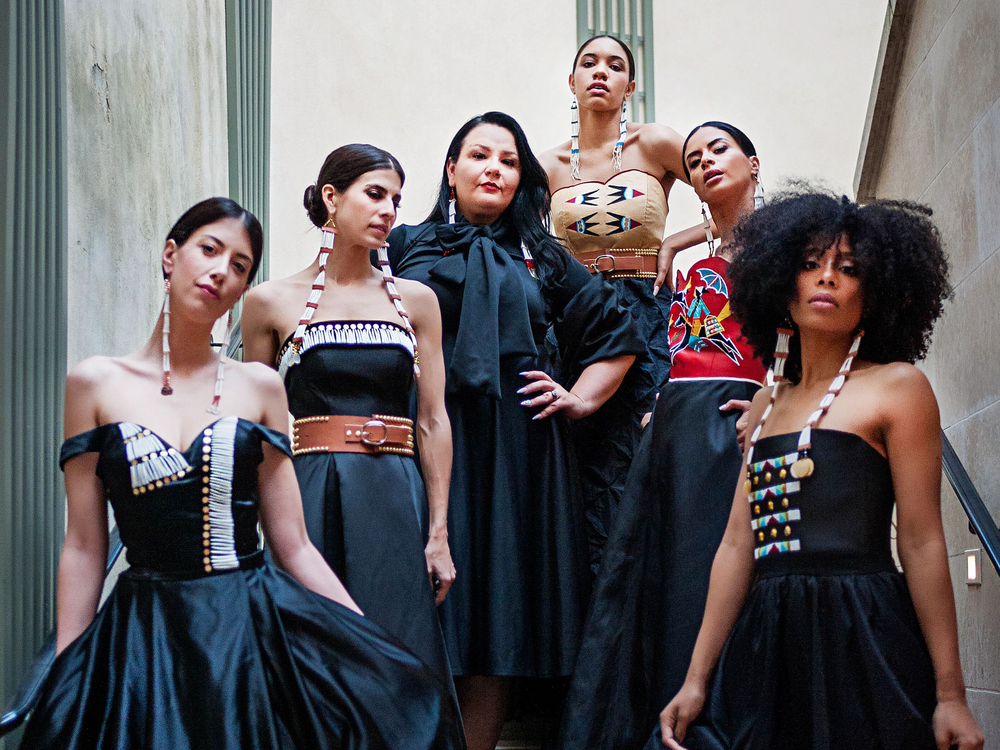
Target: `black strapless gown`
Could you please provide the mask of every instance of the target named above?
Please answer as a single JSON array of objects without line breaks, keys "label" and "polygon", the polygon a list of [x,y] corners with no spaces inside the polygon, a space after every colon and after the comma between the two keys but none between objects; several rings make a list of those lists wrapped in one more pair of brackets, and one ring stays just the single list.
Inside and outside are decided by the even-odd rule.
[{"label": "black strapless gown", "polygon": [[[311,538],[368,618],[389,631],[448,683],[452,680],[425,559],[428,513],[423,481],[414,458],[395,454],[317,453],[296,456],[293,460],[300,486],[307,528]],[[323,415],[374,415],[409,416],[414,387],[412,346],[402,326],[387,322],[320,322],[312,324],[300,353],[301,363],[289,369],[285,377],[290,409],[295,418]]]},{"label": "black strapless gown", "polygon": [[287,438],[260,425],[227,416],[210,425],[182,452],[132,422],[109,424],[71,438],[62,446],[61,463],[87,451],[100,453],[97,470],[115,512],[130,565],[89,627],[57,657],[20,744],[24,749],[213,750],[348,748],[460,748],[460,720],[454,711],[448,688],[402,645],[369,620],[309,590],[265,561],[259,548],[257,470],[266,443],[290,454]]},{"label": "black strapless gown", "polygon": [[[683,744],[691,750],[845,750],[933,750],[936,746],[930,723],[936,703],[933,668],[903,574],[896,570],[890,551],[890,532],[894,495],[889,462],[861,437],[841,431],[813,429],[815,473],[801,482],[801,491],[752,501],[757,579],[723,649],[702,715],[689,730]],[[758,441],[754,464],[795,452],[798,433],[772,436]],[[786,481],[778,467],[760,470],[756,492]],[[645,750],[663,750],[657,729]]]}]

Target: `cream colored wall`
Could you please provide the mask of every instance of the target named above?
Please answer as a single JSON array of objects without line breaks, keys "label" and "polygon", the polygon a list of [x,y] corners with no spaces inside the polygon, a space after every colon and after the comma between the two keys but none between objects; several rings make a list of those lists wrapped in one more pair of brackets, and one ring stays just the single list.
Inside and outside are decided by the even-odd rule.
[{"label": "cream colored wall", "polygon": [[303,189],[314,181],[324,158],[333,148],[351,142],[369,142],[390,151],[401,161],[407,176],[399,222],[418,223],[432,207],[447,146],[457,129],[470,117],[495,108],[513,115],[525,128],[532,148],[540,152],[569,137],[569,97],[566,81],[576,44],[575,3],[571,0],[527,0],[402,3],[391,0],[334,4],[321,0],[284,0],[273,9],[272,118],[270,220],[271,276],[278,279],[312,262],[318,247],[318,232],[312,231],[302,206]]},{"label": "cream colored wall", "polygon": [[[301,206],[301,193],[314,179],[324,156],[334,147],[352,141],[367,141],[388,149],[399,158],[408,174],[400,222],[419,222],[431,207],[449,138],[468,117],[491,108],[505,110],[522,122],[534,150],[541,151],[567,138],[569,127],[567,75],[576,47],[576,4],[574,0],[430,3],[418,7],[382,0],[364,4],[332,6],[322,0],[285,0],[274,12],[272,84],[271,218],[272,278],[288,274],[313,260],[317,242]],[[748,9],[744,0],[719,0],[707,11],[702,3],[671,1],[654,3],[654,48],[657,120],[684,132],[706,119],[726,119],[744,128],[760,149],[766,188],[788,177],[822,178],[837,190],[850,192],[885,10],[885,0],[844,0],[838,3],[795,0],[771,0]],[[679,185],[671,197],[670,232],[699,220],[699,205],[691,190]],[[680,262],[688,263],[703,249],[684,254]]]},{"label": "cream colored wall", "polygon": [[[933,346],[924,368],[936,390],[944,428],[993,516],[1000,519],[1000,322],[995,297],[1000,285],[1000,37],[1000,4],[993,0],[915,0],[876,196],[917,200],[932,206],[949,255],[954,296],[935,330]],[[983,555],[982,586],[966,586],[963,550],[982,547],[978,539],[968,531],[967,519],[950,488],[945,488],[943,510],[958,612],[963,663],[970,704],[983,726],[989,747],[1000,745],[1000,579]]]},{"label": "cream colored wall", "polygon": [[[693,127],[707,120],[725,120],[745,130],[759,152],[764,189],[774,191],[791,178],[805,179],[853,196],[852,184],[887,4],[885,0],[771,0],[749,4],[744,0],[717,0],[711,4],[671,0],[654,4],[657,120],[686,135]],[[700,204],[692,191],[682,184],[672,190],[667,230],[673,232],[700,220]],[[679,255],[678,264],[686,267],[705,251],[704,246]]]},{"label": "cream colored wall", "polygon": [[74,0],[65,4],[67,98],[68,246],[68,361],[70,366],[92,354],[121,355],[136,348],[147,340],[163,299],[159,252],[169,229],[182,212],[199,199],[228,192],[224,4],[185,0],[158,3],[141,0]]}]

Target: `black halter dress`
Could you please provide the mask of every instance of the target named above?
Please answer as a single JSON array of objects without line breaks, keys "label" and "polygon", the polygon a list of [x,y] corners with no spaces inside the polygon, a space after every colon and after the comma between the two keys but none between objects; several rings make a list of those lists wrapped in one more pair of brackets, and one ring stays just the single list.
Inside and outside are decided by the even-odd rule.
[{"label": "black halter dress", "polygon": [[[321,452],[299,455],[293,458],[302,496],[308,535],[368,617],[395,636],[437,673],[443,682],[452,682],[424,554],[428,517],[424,484],[413,457],[390,453],[377,454]],[[331,321],[311,323],[299,351],[300,363],[288,369],[285,379],[290,411],[296,419],[324,415],[408,415],[414,390],[413,343],[404,329],[396,323],[383,321]]]},{"label": "black halter dress", "polygon": [[259,541],[257,475],[265,444],[290,454],[287,437],[247,420],[224,416],[204,429],[183,452],[136,423],[111,423],[68,439],[61,449],[61,464],[84,452],[99,452],[97,472],[114,510],[130,564],[89,627],[57,657],[24,733],[21,748],[63,750],[115,749],[198,750],[393,748],[459,748],[462,734],[447,686],[401,645],[372,622],[311,591],[264,560]]},{"label": "black halter dress", "polygon": [[[798,433],[769,436],[757,442],[750,498],[757,579],[723,649],[703,712],[682,743],[690,750],[842,750],[849,747],[870,750],[932,750],[937,747],[930,724],[936,703],[934,672],[903,574],[897,571],[889,547],[894,496],[889,461],[857,434],[812,428],[815,473],[797,483],[786,470],[796,452]],[[663,750],[657,729],[646,750]]]}]

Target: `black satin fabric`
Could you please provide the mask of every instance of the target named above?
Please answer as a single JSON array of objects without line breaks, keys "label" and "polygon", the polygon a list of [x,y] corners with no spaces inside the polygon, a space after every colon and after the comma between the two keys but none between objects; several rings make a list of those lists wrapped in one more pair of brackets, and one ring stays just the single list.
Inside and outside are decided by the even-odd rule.
[{"label": "black satin fabric", "polygon": [[730,380],[668,381],[656,403],[653,419],[645,430],[625,487],[625,497],[599,571],[580,652],[566,704],[561,747],[576,750],[600,749],[633,750],[643,746],[661,709],[683,681],[704,610],[712,561],[726,527],[742,460],[734,426],[739,412],[720,413],[718,407],[730,399],[750,399],[759,387],[754,383]]},{"label": "black satin fabric", "polygon": [[[535,422],[531,418],[538,410],[522,408],[517,390],[529,382],[518,373],[535,369],[553,372],[543,342],[551,324],[566,362],[579,370],[593,362],[642,350],[629,314],[618,305],[615,296],[577,262],[569,259],[565,273],[542,284],[531,276],[522,259],[519,239],[511,230],[498,226],[490,230],[491,238],[507,257],[497,262],[509,284],[516,279],[524,295],[510,294],[519,307],[502,306],[488,326],[480,316],[493,313],[484,296],[440,268],[457,256],[480,254],[475,239],[445,248],[439,239],[443,224],[397,227],[390,237],[390,261],[397,276],[421,281],[433,289],[441,306],[445,360],[451,378],[459,339],[468,328],[465,312],[476,308],[470,344],[482,349],[485,362],[499,350],[497,392],[486,390],[464,380],[449,383],[446,401],[452,427],[454,453],[449,505],[449,539],[458,577],[440,611],[451,665],[455,674],[559,678],[572,672],[588,593],[587,553],[576,466],[561,416]],[[508,336],[508,325],[520,331],[525,317],[529,322],[535,354],[504,353],[500,345]]]},{"label": "black satin fabric", "polygon": [[[795,527],[802,551],[768,555],[756,563],[758,578],[721,654],[704,710],[683,741],[689,750],[841,750],[846,747],[879,750],[933,750],[936,746],[931,725],[936,698],[932,664],[903,575],[895,570],[890,553],[890,524],[894,497],[888,461],[856,434],[814,428],[812,438],[816,472],[804,481],[797,502],[803,518]],[[755,454],[755,461],[795,451],[797,433],[760,439]],[[649,750],[663,748],[658,729],[645,747]]]},{"label": "black satin fabric", "polygon": [[[141,496],[131,493],[128,461],[117,425],[111,424],[72,438],[63,447],[61,462],[90,450],[100,453],[97,470],[116,513],[132,567],[124,573],[90,626],[57,657],[24,733],[21,748],[63,750],[115,749],[212,750],[347,748],[462,748],[460,721],[447,688],[416,657],[374,623],[313,592],[265,562],[260,551],[239,550],[239,568],[210,574],[202,572],[201,471]],[[236,519],[238,537],[256,535],[256,476],[264,442],[290,454],[286,436],[240,419],[234,445],[233,495],[248,506]],[[183,453],[194,466],[207,437],[204,432]]]},{"label": "black satin fabric", "polygon": [[[424,552],[429,514],[423,481],[414,458],[396,454],[314,453],[299,455],[293,459],[301,492],[307,529],[311,540],[340,578],[367,617],[394,635],[449,685],[452,680]],[[285,378],[290,412],[297,418],[321,415],[408,415],[414,388],[413,361],[408,349],[392,344],[322,344],[302,352],[300,365],[290,368]],[[318,320],[309,327],[327,324]]]}]

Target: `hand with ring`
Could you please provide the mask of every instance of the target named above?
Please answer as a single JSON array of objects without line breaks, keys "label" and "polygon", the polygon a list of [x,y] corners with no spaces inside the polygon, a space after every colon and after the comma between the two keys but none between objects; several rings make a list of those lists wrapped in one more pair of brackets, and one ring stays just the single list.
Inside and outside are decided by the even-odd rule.
[{"label": "hand with ring", "polygon": [[542,371],[528,371],[519,373],[533,382],[518,390],[519,394],[530,396],[522,401],[521,405],[528,408],[544,406],[542,410],[533,416],[532,420],[538,420],[546,418],[557,412],[562,411],[568,418],[575,419],[588,415],[590,411],[585,403],[579,396],[568,390],[556,382],[546,373]]}]

